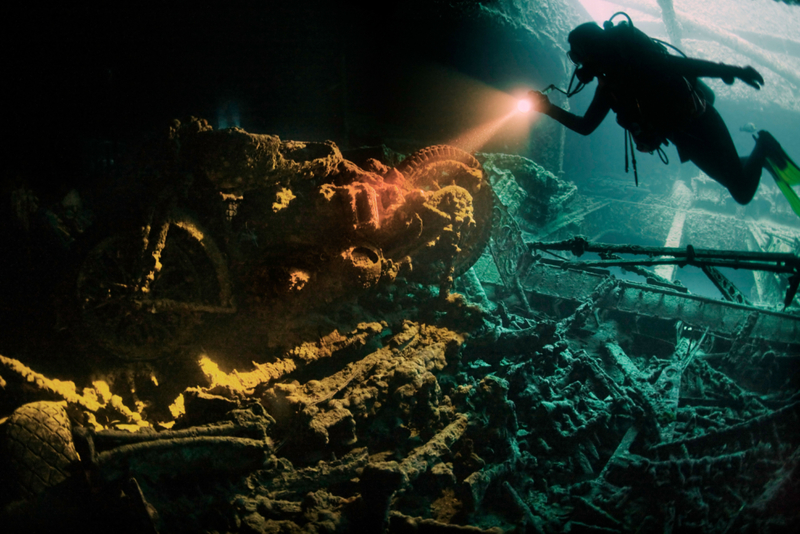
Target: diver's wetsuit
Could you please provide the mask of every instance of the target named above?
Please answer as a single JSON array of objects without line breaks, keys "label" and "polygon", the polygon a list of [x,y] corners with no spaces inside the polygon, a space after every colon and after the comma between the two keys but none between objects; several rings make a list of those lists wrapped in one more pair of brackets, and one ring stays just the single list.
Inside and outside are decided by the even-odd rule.
[{"label": "diver's wetsuit", "polygon": [[763,163],[763,155],[758,145],[747,159],[739,157],[728,129],[720,115],[712,105],[707,105],[705,112],[691,121],[683,128],[677,130],[667,138],[675,144],[682,162],[690,160],[709,176],[727,188],[734,199],[741,204],[747,204],[754,196],[759,184]]},{"label": "diver's wetsuit", "polygon": [[690,160],[709,176],[727,188],[738,203],[747,204],[753,197],[759,184],[764,155],[758,144],[749,158],[739,158],[727,126],[713,106],[713,94],[707,94],[697,82],[697,77],[718,77],[729,83],[737,76],[755,87],[764,80],[751,68],[742,68],[690,58],[672,56],[664,53],[638,53],[636,43],[624,42],[620,44],[612,42],[604,55],[585,66],[598,81],[598,87],[593,100],[583,118],[548,103],[539,109],[572,130],[585,135],[592,133],[612,109],[616,114],[618,122],[630,131],[640,150],[650,152],[657,150],[665,139],[675,144],[682,162]]}]

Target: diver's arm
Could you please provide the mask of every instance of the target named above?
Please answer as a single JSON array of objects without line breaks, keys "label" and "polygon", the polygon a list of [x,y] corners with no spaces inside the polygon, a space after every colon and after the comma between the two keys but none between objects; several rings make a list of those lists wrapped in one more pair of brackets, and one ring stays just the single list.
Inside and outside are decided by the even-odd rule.
[{"label": "diver's arm", "polygon": [[732,84],[735,78],[739,78],[744,82],[758,90],[764,83],[763,77],[753,68],[749,66],[745,67],[733,66],[699,59],[674,56],[666,56],[666,68],[670,68],[687,77],[706,77],[719,78],[728,84]]},{"label": "diver's arm", "polygon": [[598,127],[607,115],[611,108],[608,100],[603,91],[598,88],[591,103],[584,116],[579,116],[563,109],[550,103],[546,95],[541,93],[532,91],[531,96],[535,109],[549,116],[568,128],[582,135],[589,135]]}]

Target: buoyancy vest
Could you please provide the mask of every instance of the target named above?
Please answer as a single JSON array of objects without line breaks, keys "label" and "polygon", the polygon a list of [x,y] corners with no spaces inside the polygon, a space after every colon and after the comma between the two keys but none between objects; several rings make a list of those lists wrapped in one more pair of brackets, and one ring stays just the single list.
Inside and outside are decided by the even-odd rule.
[{"label": "buoyancy vest", "polygon": [[625,23],[606,29],[619,62],[606,71],[601,82],[609,97],[612,110],[616,113],[618,123],[630,133],[639,151],[651,153],[668,144],[669,135],[703,113],[706,108],[706,100],[697,80],[684,77],[668,67],[668,53],[665,47],[636,28]]}]

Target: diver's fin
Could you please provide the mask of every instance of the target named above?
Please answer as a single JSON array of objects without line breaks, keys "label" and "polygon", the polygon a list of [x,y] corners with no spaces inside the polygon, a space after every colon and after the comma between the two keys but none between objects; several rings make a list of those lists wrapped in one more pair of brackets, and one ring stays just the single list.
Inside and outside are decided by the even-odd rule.
[{"label": "diver's fin", "polygon": [[772,155],[768,155],[766,159],[770,166],[775,168],[769,171],[772,173],[780,175],[781,181],[793,186],[800,185],[800,168],[781,150],[782,154],[778,157],[773,157]]},{"label": "diver's fin", "polygon": [[[800,217],[800,198],[788,184],[775,178],[776,184],[783,194],[787,199],[794,212]],[[773,177],[775,176],[773,173]]]},{"label": "diver's fin", "polygon": [[800,199],[791,186],[800,185],[800,167],[788,156],[774,137],[768,132],[761,130],[758,135],[757,142],[762,144],[766,153],[764,166],[768,172],[772,175],[778,187],[786,198],[795,213],[800,217]]}]

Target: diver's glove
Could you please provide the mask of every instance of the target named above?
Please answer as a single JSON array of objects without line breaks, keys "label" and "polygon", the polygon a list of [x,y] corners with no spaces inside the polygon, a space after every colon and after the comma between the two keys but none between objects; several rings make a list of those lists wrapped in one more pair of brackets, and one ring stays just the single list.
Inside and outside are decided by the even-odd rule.
[{"label": "diver's glove", "polygon": [[532,90],[528,94],[528,98],[530,99],[533,109],[540,113],[548,114],[552,106],[547,95],[539,91]]},{"label": "diver's glove", "polygon": [[730,85],[734,82],[735,78],[739,78],[745,83],[759,90],[764,83],[763,77],[751,66],[745,67],[732,67],[729,75],[721,77],[726,84]]},{"label": "diver's glove", "polygon": [[741,68],[741,72],[736,76],[747,84],[755,88],[756,89],[760,89],[764,84],[764,79],[754,68],[750,66],[745,66],[747,67]]}]

